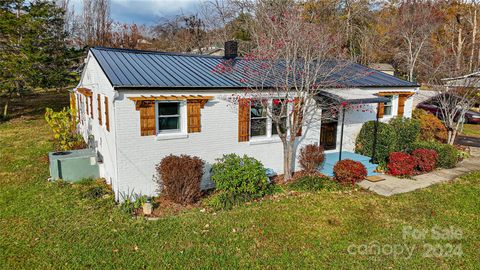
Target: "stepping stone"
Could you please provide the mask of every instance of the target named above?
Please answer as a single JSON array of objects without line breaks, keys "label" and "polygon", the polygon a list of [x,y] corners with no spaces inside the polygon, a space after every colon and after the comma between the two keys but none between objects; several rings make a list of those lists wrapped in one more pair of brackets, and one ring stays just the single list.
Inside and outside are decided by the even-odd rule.
[{"label": "stepping stone", "polygon": [[366,181],[367,180],[371,182],[377,182],[385,180],[386,179],[379,175],[374,175],[366,177]]}]

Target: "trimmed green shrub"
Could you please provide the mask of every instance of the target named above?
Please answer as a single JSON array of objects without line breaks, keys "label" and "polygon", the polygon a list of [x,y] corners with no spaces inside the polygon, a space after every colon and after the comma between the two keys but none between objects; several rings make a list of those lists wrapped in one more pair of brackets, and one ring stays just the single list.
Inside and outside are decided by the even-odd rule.
[{"label": "trimmed green shrub", "polygon": [[389,123],[393,128],[395,130],[397,139],[396,140],[396,145],[395,149],[399,152],[406,151],[411,151],[414,143],[418,137],[420,133],[420,121],[416,119],[407,118],[399,117],[390,119]]},{"label": "trimmed green shrub", "polygon": [[265,169],[262,163],[254,158],[245,155],[241,157],[235,154],[228,154],[217,160],[218,162],[212,165],[212,179],[216,186],[216,189],[227,192],[231,195],[242,195],[246,194],[251,195],[258,195],[262,196],[271,192],[271,186],[268,180]]},{"label": "trimmed green shrub", "polygon": [[418,141],[413,145],[413,149],[420,149],[418,148],[435,150],[438,155],[437,166],[444,168],[451,168],[455,167],[459,160],[459,151],[455,147],[451,145],[445,144],[435,141]]},{"label": "trimmed green shrub", "polygon": [[338,183],[327,177],[309,176],[303,176],[288,185],[289,188],[296,191],[308,191],[312,192],[324,190],[329,191],[334,191],[341,190],[342,186]]},{"label": "trimmed green shrub", "polygon": [[[380,164],[386,164],[388,157],[390,152],[394,152],[396,145],[396,133],[393,127],[385,123],[379,122],[378,125],[378,129],[377,142],[375,154],[376,161]],[[356,144],[355,151],[356,153],[371,157],[372,156],[374,137],[374,129],[375,121],[370,121],[363,124],[362,128],[356,140]]]}]

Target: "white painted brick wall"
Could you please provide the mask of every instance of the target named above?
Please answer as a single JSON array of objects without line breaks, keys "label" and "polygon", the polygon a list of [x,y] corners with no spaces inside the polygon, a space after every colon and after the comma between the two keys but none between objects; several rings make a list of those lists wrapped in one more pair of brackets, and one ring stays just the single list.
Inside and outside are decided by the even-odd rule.
[{"label": "white painted brick wall", "polygon": [[[87,58],[88,60],[78,87],[84,87],[92,90],[93,94],[92,100],[93,102],[93,119],[86,115],[85,104],[81,104],[81,115],[80,117],[84,119],[83,124],[79,124],[79,130],[87,142],[89,135],[93,135],[95,148],[103,157],[103,164],[100,164],[100,176],[106,179],[112,185],[115,190],[117,185],[116,168],[116,154],[115,133],[114,100],[115,92],[108,79],[103,72],[95,58],[90,53]],[[110,131],[106,131],[105,120],[105,110],[104,99],[106,95],[108,97],[109,111]],[[99,125],[98,114],[97,94],[101,94],[101,101],[102,125]],[[81,98],[85,101],[85,96]]]},{"label": "white painted brick wall", "polygon": [[[241,155],[245,154],[259,159],[267,168],[271,168],[277,172],[282,174],[283,160],[283,149],[280,141],[264,143],[246,142],[238,142],[238,115],[232,104],[220,98],[224,93],[218,93],[196,91],[188,92],[161,92],[165,95],[193,94],[212,95],[217,97],[207,103],[201,111],[201,132],[188,134],[188,138],[162,140],[154,136],[140,136],[140,120],[139,111],[135,110],[134,102],[128,99],[129,96],[150,95],[152,92],[122,92],[116,103],[116,118],[122,120],[117,122],[117,138],[119,146],[118,154],[119,192],[131,192],[154,195],[157,188],[155,181],[156,174],[155,165],[165,156],[171,154],[178,155],[182,154],[195,155],[206,161],[207,172],[214,161],[224,154],[235,153]],[[312,127],[304,130],[306,134],[299,144],[315,143],[319,140],[319,128]],[[205,176],[204,186],[207,184],[208,172]]]},{"label": "white painted brick wall", "polygon": [[[268,143],[238,142],[238,117],[235,107],[231,104],[219,97],[233,92],[221,91],[162,91],[136,90],[116,92],[110,84],[94,57],[89,54],[89,60],[79,86],[88,88],[93,90],[93,106],[94,118],[84,117],[85,121],[80,129],[85,138],[90,134],[94,135],[96,148],[104,156],[104,163],[100,175],[110,181],[118,199],[120,193],[139,193],[147,195],[156,195],[157,191],[155,166],[165,156],[171,154],[179,155],[185,154],[198,156],[206,161],[206,172],[203,184],[207,185],[209,176],[208,172],[211,164],[224,154],[233,153],[252,156],[262,161],[265,167],[274,169],[277,173],[282,173],[283,163],[283,151],[281,142],[277,141]],[[214,100],[209,101],[201,112],[202,132],[189,134],[187,138],[162,140],[154,136],[140,136],[140,120],[139,111],[135,110],[134,102],[128,99],[129,96],[158,95],[181,95],[198,94],[215,96]],[[366,121],[375,119],[375,112],[363,112],[353,111],[347,113],[344,135],[344,150],[350,151],[354,149],[356,137],[362,125]],[[107,132],[104,125],[105,121],[104,116],[102,126],[98,126],[97,103],[97,93],[108,96],[109,100],[110,120],[111,131]],[[319,142],[320,132],[320,121],[315,121],[308,127],[304,127],[304,136],[299,139],[297,150],[306,144]],[[406,91],[399,87],[398,89],[363,89],[373,93],[381,91]],[[411,116],[412,104],[411,98],[407,102],[405,108],[405,116]],[[393,112],[397,111],[398,100],[394,100]],[[339,144],[340,128],[340,122],[337,134]],[[104,113],[103,96],[102,97],[102,114]],[[389,121],[388,116],[381,121]]]}]

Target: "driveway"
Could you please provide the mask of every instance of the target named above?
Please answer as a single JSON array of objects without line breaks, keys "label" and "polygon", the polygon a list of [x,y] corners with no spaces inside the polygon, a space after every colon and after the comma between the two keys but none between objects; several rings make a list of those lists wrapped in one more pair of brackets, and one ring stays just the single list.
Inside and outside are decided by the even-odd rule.
[{"label": "driveway", "polygon": [[456,137],[455,143],[457,144],[473,147],[480,147],[480,137],[469,137],[460,135]]}]

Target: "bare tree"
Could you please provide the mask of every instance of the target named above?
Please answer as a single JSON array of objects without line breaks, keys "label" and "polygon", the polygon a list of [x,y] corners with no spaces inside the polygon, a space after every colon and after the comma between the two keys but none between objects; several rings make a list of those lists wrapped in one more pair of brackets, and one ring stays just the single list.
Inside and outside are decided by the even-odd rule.
[{"label": "bare tree", "polygon": [[438,30],[440,20],[440,16],[433,2],[422,0],[405,0],[400,2],[399,6],[395,10],[389,23],[389,27],[391,27],[390,38],[395,39],[396,37],[400,37],[401,41],[397,55],[405,64],[407,72],[408,81],[414,81],[417,64],[421,54],[430,41],[431,35]]},{"label": "bare tree", "polygon": [[251,54],[247,54],[242,62],[235,64],[230,60],[217,68],[222,72],[228,72],[233,69],[243,75],[241,80],[246,86],[244,92],[238,96],[236,102],[241,106],[248,106],[248,110],[252,112],[252,116],[258,116],[258,120],[252,117],[250,124],[250,135],[265,133],[266,124],[265,119],[269,119],[272,124],[271,134],[277,133],[283,145],[284,161],[284,180],[289,181],[292,176],[298,137],[307,123],[319,122],[319,117],[327,117],[339,112],[334,109],[341,105],[329,102],[318,100],[319,93],[326,88],[338,87],[350,75],[343,72],[349,63],[338,58],[348,58],[343,49],[338,46],[339,35],[320,24],[312,23],[305,19],[303,10],[300,6],[289,3],[278,4],[272,1],[258,1],[255,6],[255,21],[251,28],[252,37],[256,47]]},{"label": "bare tree", "polygon": [[231,38],[227,28],[227,24],[234,20],[238,13],[242,10],[242,6],[241,1],[225,0],[226,1],[218,0],[208,0],[203,2],[200,6],[200,13],[205,23],[206,28],[211,31],[212,37],[211,43],[217,43],[221,44]]},{"label": "bare tree", "polygon": [[465,116],[466,112],[473,108],[480,100],[480,93],[479,89],[480,77],[475,75],[468,75],[455,78],[443,79],[444,84],[434,87],[438,94],[432,99],[440,109],[440,115],[439,115],[447,129],[448,133],[447,143],[453,145],[455,141],[458,132],[462,127],[465,121]]},{"label": "bare tree", "polygon": [[110,15],[110,0],[83,0],[83,9],[81,17],[81,25],[80,25],[82,33],[81,34],[84,45],[93,46],[101,45],[102,46],[108,45],[111,35],[112,21]]}]

